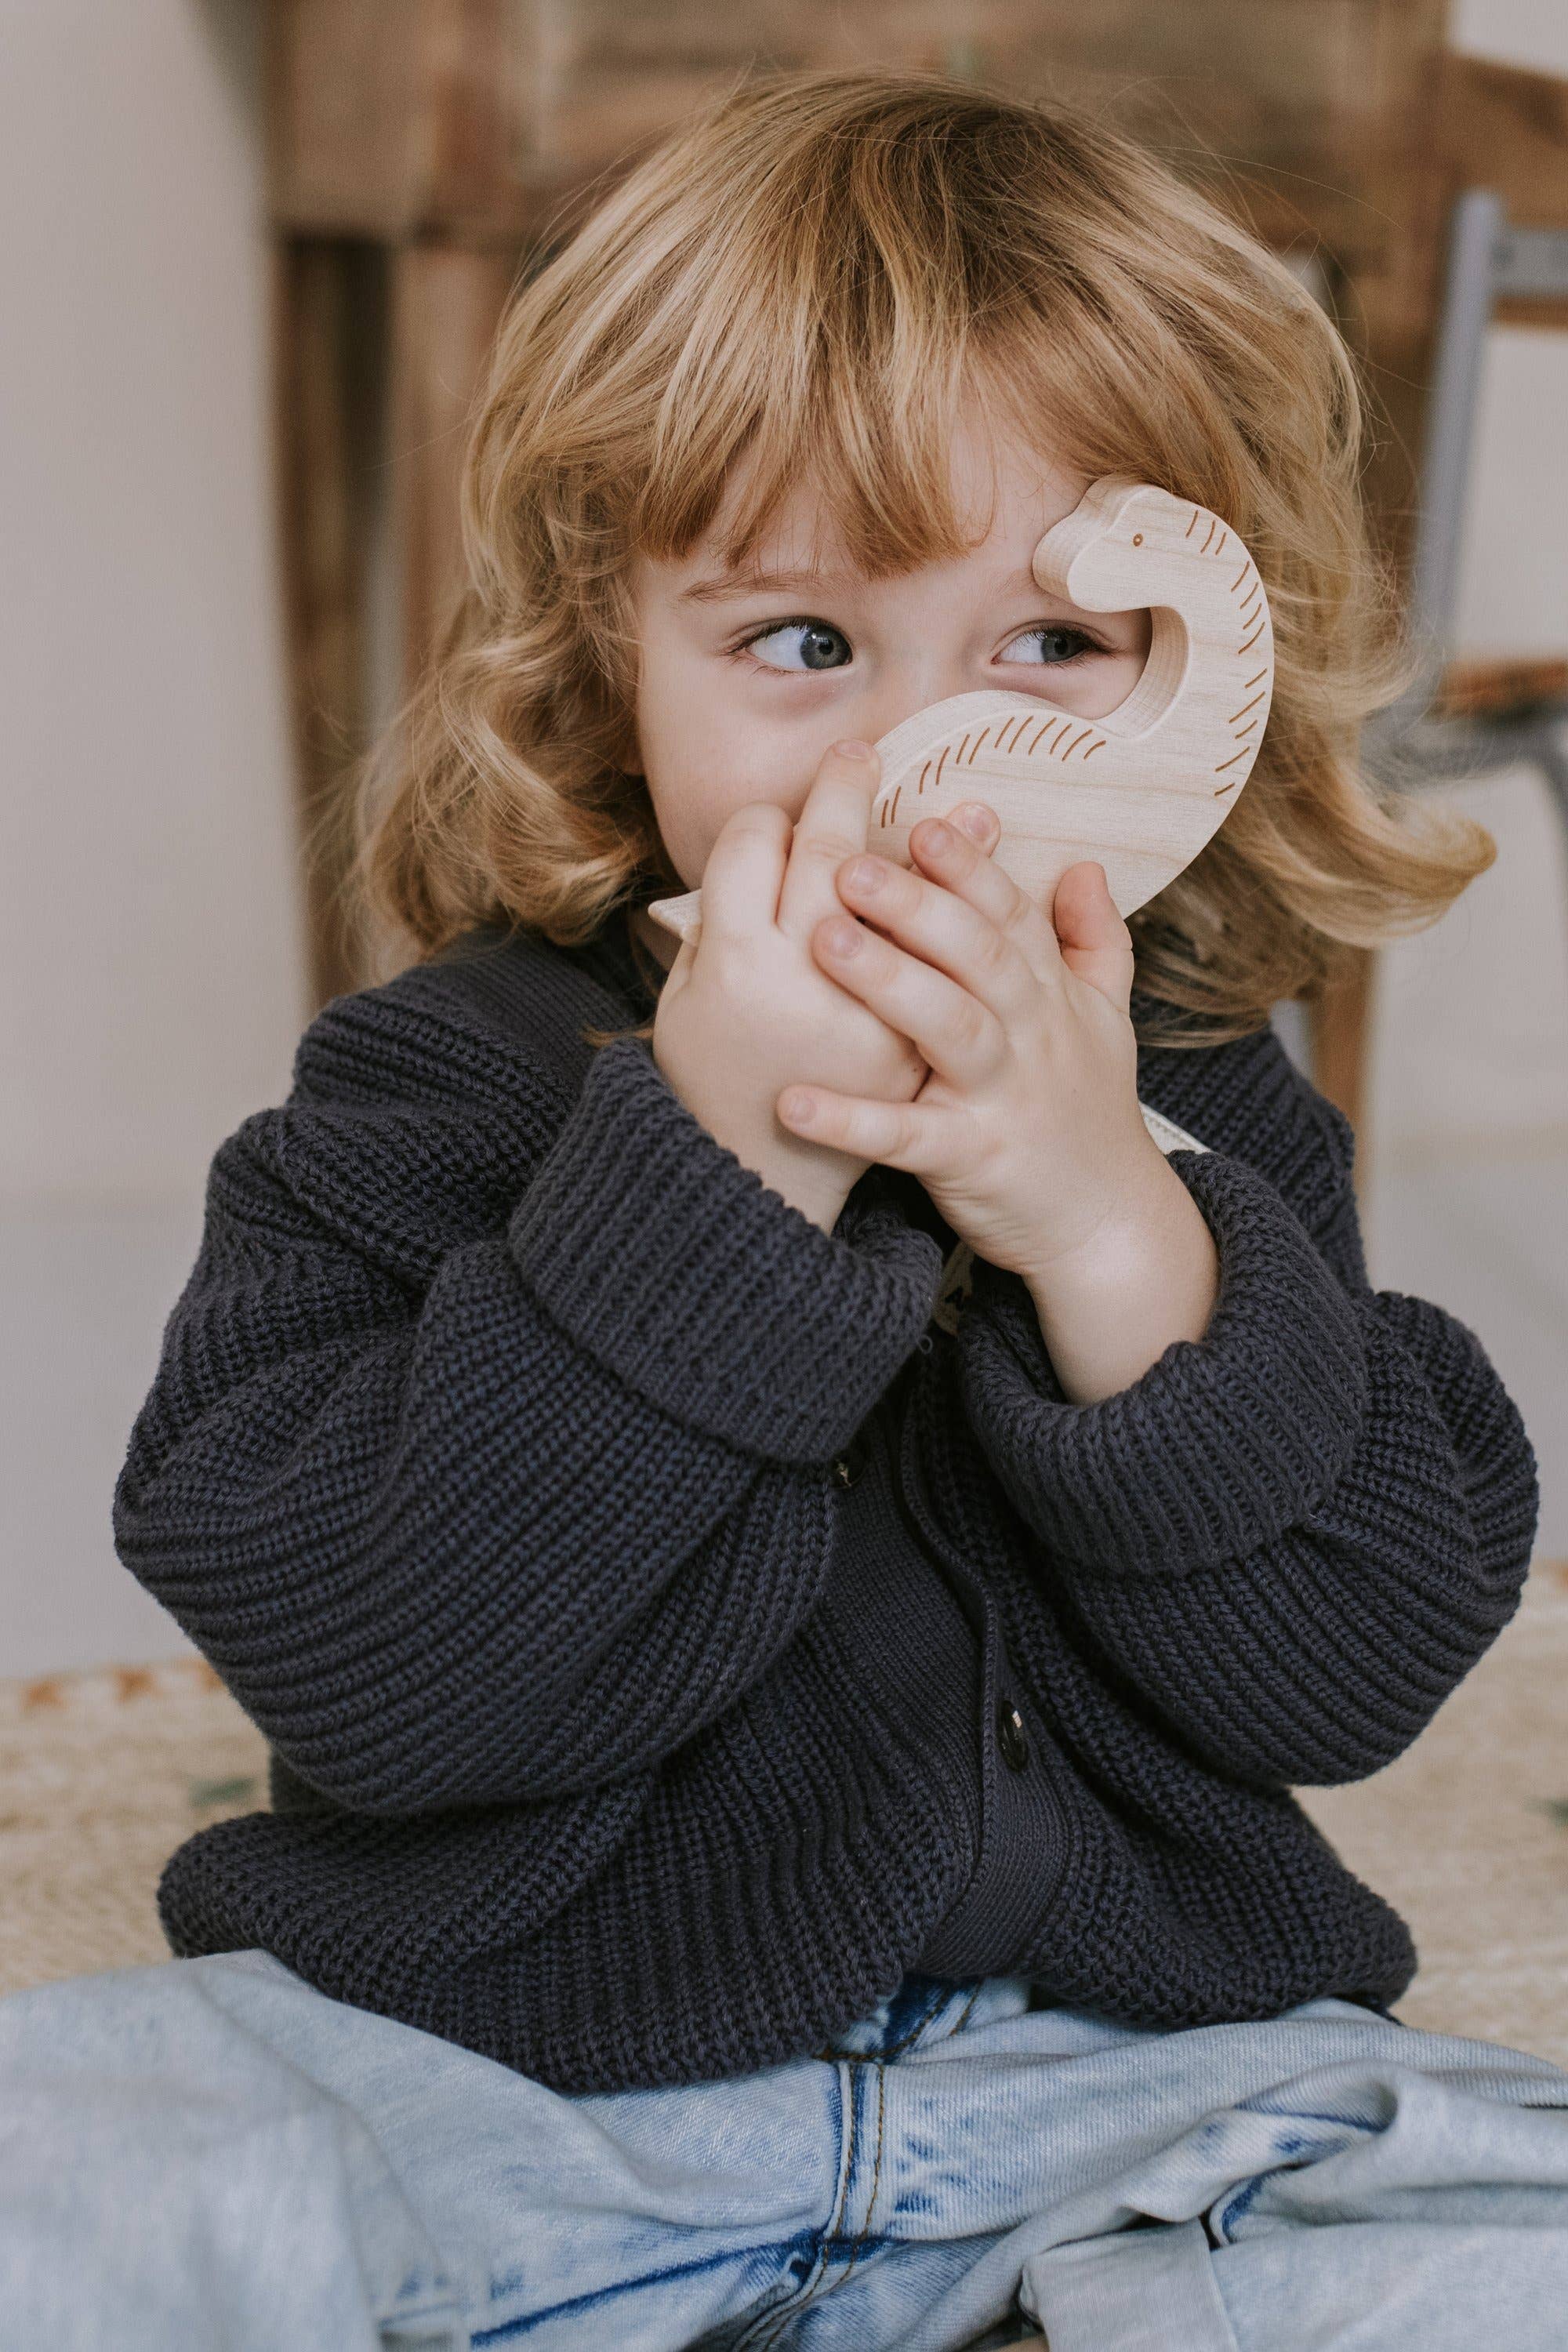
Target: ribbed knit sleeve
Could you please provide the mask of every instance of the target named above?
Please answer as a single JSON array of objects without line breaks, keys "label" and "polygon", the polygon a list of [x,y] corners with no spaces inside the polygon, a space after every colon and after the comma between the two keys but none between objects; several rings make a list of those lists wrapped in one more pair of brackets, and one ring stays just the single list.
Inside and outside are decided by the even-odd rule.
[{"label": "ribbed knit sleeve", "polygon": [[1305,1515],[1336,1485],[1360,1437],[1368,1397],[1364,1340],[1355,1308],[1286,1204],[1262,1178],[1237,1159],[1182,1150],[1168,1159],[1199,1205],[1214,1236],[1221,1271],[1217,1300],[1203,1339],[1173,1342],[1138,1381],[1092,1405],[1068,1402],[1050,1361],[1026,1286],[976,1265],[974,1307],[961,1325],[970,1408],[997,1471],[1013,1499],[1058,1558],[1124,1575],[1163,1576],[1240,1559]]},{"label": "ribbed knit sleeve", "polygon": [[[1214,1234],[1221,1274],[1217,1301],[1203,1339],[1173,1343],[1136,1382],[1095,1404],[1069,1402],[1057,1380],[1025,1285],[981,1262],[959,1335],[964,1396],[976,1434],[1010,1501],[1040,1544],[1039,1569],[1068,1597],[1087,1640],[1203,1758],[1237,1778],[1271,1786],[1352,1780],[1380,1768],[1406,1747],[1512,1614],[1529,1562],[1538,1508],[1535,1459],[1518,1413],[1474,1334],[1434,1304],[1368,1287],[1340,1129],[1309,1120],[1298,1129],[1289,1181],[1323,1241],[1259,1171],[1223,1150],[1170,1155]],[[1206,1142],[1202,1120],[1184,1106],[1185,1122]]]},{"label": "ribbed knit sleeve", "polygon": [[743,1450],[781,1461],[822,1462],[843,1448],[889,1385],[929,1321],[941,1268],[935,1244],[892,1219],[861,1223],[856,1247],[821,1229],[771,1190],[685,1108],[640,1040],[620,1040],[599,1053],[576,1108],[510,1223],[510,1249],[531,1293],[584,1352],[665,1412]]},{"label": "ribbed knit sleeve", "polygon": [[248,1119],[214,1158],[200,1256],[166,1328],[157,1376],[134,1428],[113,1505],[122,1560],[175,1617],[292,1769],[340,1804],[375,1814],[574,1795],[644,1771],[729,1707],[774,1661],[821,1597],[835,1524],[829,1461],[922,1334],[941,1269],[935,1243],[888,1215],[828,1236],[741,1167],[674,1098],[639,1040],[605,1047],[572,1108],[515,1047],[437,1024],[413,992],[339,1000],[307,1035],[290,1103]]}]

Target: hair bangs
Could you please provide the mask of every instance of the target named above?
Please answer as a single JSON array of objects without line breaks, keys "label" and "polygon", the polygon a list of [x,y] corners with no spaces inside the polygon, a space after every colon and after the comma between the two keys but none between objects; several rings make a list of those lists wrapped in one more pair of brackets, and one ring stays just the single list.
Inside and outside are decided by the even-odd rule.
[{"label": "hair bangs", "polygon": [[775,228],[706,300],[673,360],[654,446],[631,523],[638,548],[657,560],[680,559],[710,530],[720,562],[737,572],[756,559],[763,538],[786,501],[805,489],[816,496],[823,541],[872,578],[962,553],[972,524],[954,503],[949,449],[971,380],[966,307],[950,299],[936,310],[920,304],[916,289],[925,272],[888,271],[889,254],[863,223],[847,232],[837,251],[814,231],[805,207],[793,215],[793,236]]}]

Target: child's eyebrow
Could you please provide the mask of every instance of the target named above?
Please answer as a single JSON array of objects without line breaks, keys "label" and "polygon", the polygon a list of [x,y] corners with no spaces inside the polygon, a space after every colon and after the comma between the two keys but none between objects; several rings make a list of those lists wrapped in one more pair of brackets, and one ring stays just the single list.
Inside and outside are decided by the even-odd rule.
[{"label": "child's eyebrow", "polygon": [[[676,602],[702,604],[760,593],[847,589],[860,583],[858,575],[815,568],[770,569],[752,565],[696,581],[677,593]],[[1017,593],[1032,595],[1044,604],[1074,615],[1081,610],[1067,599],[1042,592],[1030,571],[1022,569],[995,584],[990,593],[997,596]]]},{"label": "child's eyebrow", "polygon": [[827,588],[850,585],[849,576],[816,569],[768,570],[754,566],[699,580],[679,593],[677,602],[708,603],[743,594],[814,587]]}]

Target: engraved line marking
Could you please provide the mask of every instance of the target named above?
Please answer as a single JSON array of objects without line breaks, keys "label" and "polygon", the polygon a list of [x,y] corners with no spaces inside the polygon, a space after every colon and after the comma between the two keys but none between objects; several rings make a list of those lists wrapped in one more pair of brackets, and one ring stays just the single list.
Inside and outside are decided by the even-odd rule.
[{"label": "engraved line marking", "polygon": [[1194,508],[1192,518],[1184,537],[1190,538],[1198,518],[1198,510]]},{"label": "engraved line marking", "polygon": [[1206,554],[1215,529],[1218,528],[1217,518],[1211,516],[1209,529],[1205,541],[1199,551],[1200,554]]},{"label": "engraved line marking", "polygon": [[1243,691],[1249,690],[1252,687],[1260,684],[1268,675],[1267,669],[1244,683]]},{"label": "engraved line marking", "polygon": [[1215,550],[1215,553],[1216,557],[1222,553],[1229,534],[1222,527],[1222,533],[1221,538]]},{"label": "engraved line marking", "polygon": [[1250,625],[1259,608],[1259,600],[1255,595],[1248,598],[1247,604],[1241,608],[1239,616],[1245,625]]},{"label": "engraved line marking", "polygon": [[896,821],[898,801],[902,790],[901,782],[895,790],[892,805],[892,811],[895,821]]},{"label": "engraved line marking", "polygon": [[968,744],[969,737],[966,731],[954,756],[955,766],[962,763],[963,757],[963,752]]},{"label": "engraved line marking", "polygon": [[1237,763],[1239,760],[1249,756],[1251,747],[1246,747],[1225,762],[1218,765],[1212,772],[1223,773],[1226,769]]},{"label": "engraved line marking", "polygon": [[973,764],[975,756],[979,749],[991,730],[989,722],[976,738],[973,746],[969,754],[967,764]]},{"label": "engraved line marking", "polygon": [[1047,748],[1049,756],[1056,757],[1059,751],[1061,743],[1075,723],[1071,717],[1068,717],[1063,721],[1056,737]]},{"label": "engraved line marking", "polygon": [[1250,568],[1250,559],[1243,566],[1235,582],[1231,583],[1231,593],[1235,593],[1241,584]]},{"label": "engraved line marking", "polygon": [[1234,730],[1234,739],[1240,742],[1255,730],[1258,724],[1256,719],[1247,722],[1247,726]]},{"label": "engraved line marking", "polygon": [[1084,757],[1085,761],[1091,757],[1100,749],[1104,748],[1106,739],[1101,738],[1089,747],[1089,751],[1085,752]]},{"label": "engraved line marking", "polygon": [[944,745],[940,756],[935,775],[933,779],[933,792],[940,786],[942,769],[951,749],[951,745]]},{"label": "engraved line marking", "polygon": [[1023,715],[1016,715],[1004,721],[997,737],[996,747],[999,753],[1007,748],[1005,740],[1010,727],[1016,730],[1022,730]]},{"label": "engraved line marking", "polygon": [[930,772],[931,763],[929,757],[922,766],[917,784],[917,793],[923,793],[927,777]]},{"label": "engraved line marking", "polygon": [[1084,728],[1081,733],[1077,737],[1072,744],[1068,746],[1062,756],[1065,761],[1071,758],[1073,752],[1083,740],[1093,732],[1092,724]]},{"label": "engraved line marking", "polygon": [[1231,790],[1242,780],[1232,778],[1228,782],[1214,789],[1213,796],[1220,796]]},{"label": "engraved line marking", "polygon": [[1252,701],[1246,704],[1226,722],[1235,726],[1237,720],[1246,716],[1247,712],[1254,708],[1256,704],[1263,699],[1263,696],[1261,691],[1254,697]]},{"label": "engraved line marking", "polygon": [[1049,729],[1054,722],[1048,718],[1041,721],[1029,746],[1027,756],[1032,756],[1041,738]]},{"label": "engraved line marking", "polygon": [[1266,624],[1264,619],[1260,618],[1253,633],[1237,650],[1237,659],[1255,645],[1263,633]]}]

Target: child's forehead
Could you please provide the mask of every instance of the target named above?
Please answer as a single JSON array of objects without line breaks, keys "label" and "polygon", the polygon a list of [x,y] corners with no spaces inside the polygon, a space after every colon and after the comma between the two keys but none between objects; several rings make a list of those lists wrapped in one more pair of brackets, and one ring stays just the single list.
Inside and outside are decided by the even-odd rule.
[{"label": "child's forehead", "polygon": [[[752,585],[842,585],[910,568],[889,553],[858,545],[843,528],[832,473],[807,462],[774,486],[771,502],[759,501],[757,459],[748,456],[732,467],[717,507],[705,527],[671,563],[681,574]],[[925,509],[931,543],[921,551],[926,561],[982,554],[1001,541],[1043,531],[1079,504],[1089,478],[1052,447],[1044,430],[1028,435],[971,413],[961,415],[944,447],[937,496]]]}]

